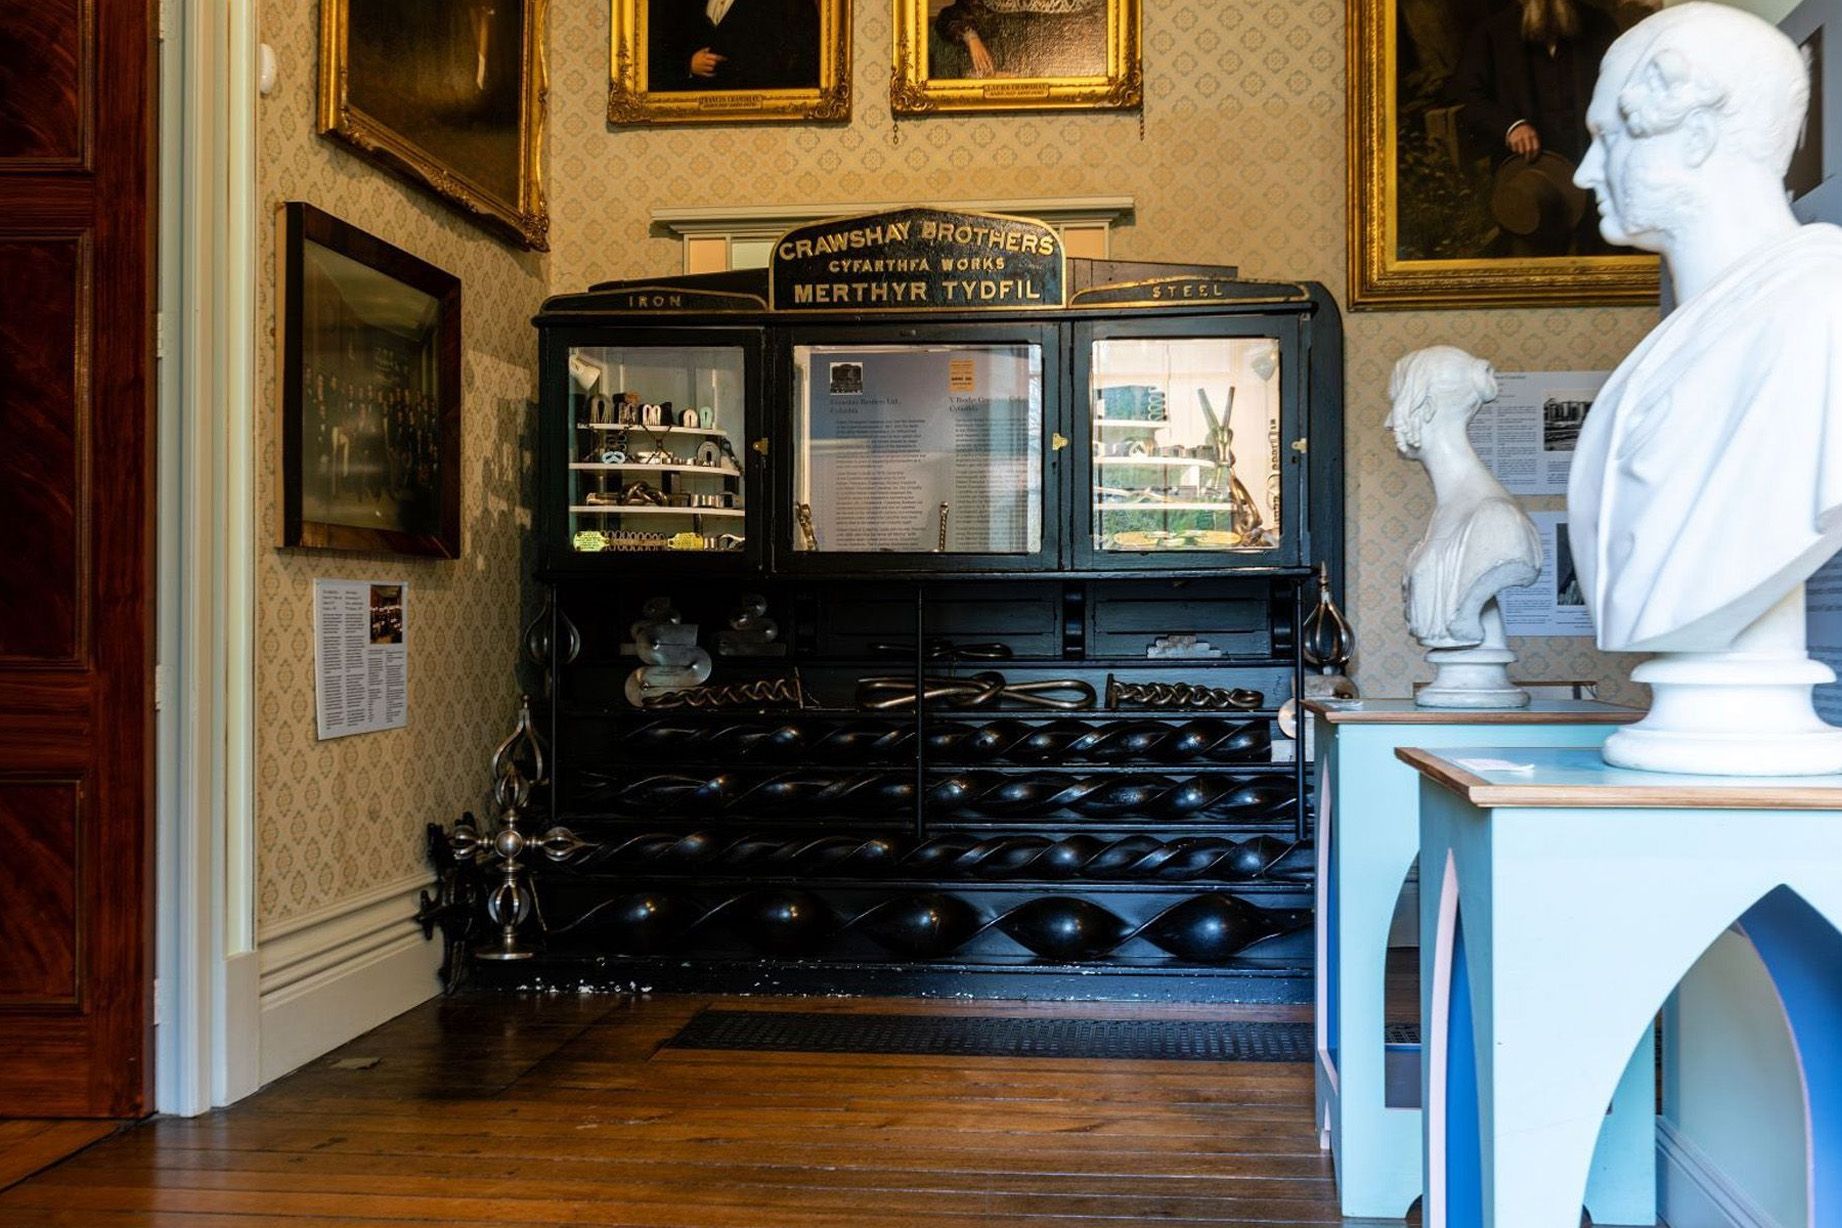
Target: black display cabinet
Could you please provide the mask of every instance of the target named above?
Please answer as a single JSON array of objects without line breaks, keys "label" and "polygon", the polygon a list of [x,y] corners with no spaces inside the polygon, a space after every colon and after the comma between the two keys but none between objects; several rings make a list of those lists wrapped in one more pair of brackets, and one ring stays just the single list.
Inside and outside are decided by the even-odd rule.
[{"label": "black display cabinet", "polygon": [[479,964],[478,973],[521,985],[638,984],[703,989],[1302,1001],[1309,994],[1313,865],[1309,766],[1279,719],[1304,676],[1300,627],[1322,563],[1339,595],[1342,576],[1341,335],[1337,308],[1320,285],[1240,281],[1232,269],[1071,260],[1038,223],[916,209],[801,228],[781,241],[771,270],[610,284],[548,301],[537,319],[542,369],[541,579],[552,591],[543,729],[553,751],[540,823],[569,829],[581,846],[525,867],[538,907],[518,935],[532,958]]}]

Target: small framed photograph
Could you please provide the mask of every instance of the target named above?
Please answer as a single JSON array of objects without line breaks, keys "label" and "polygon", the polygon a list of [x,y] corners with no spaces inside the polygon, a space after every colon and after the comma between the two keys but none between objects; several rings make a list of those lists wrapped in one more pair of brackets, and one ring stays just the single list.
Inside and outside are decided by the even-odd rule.
[{"label": "small framed photograph", "polygon": [[620,125],[769,121],[842,121],[850,119],[850,20],[847,0],[611,0],[611,40],[608,121]]},{"label": "small framed photograph", "polygon": [[1136,109],[1143,104],[1143,81],[1140,42],[1141,0],[895,0],[895,72],[891,86],[891,103],[896,114],[921,115],[937,112]]},{"label": "small framed photograph", "polygon": [[282,546],[458,558],[460,553],[460,410],[461,284],[458,278],[303,202],[290,202],[282,209],[280,345],[280,354]]},{"label": "small framed photograph", "polygon": [[547,251],[548,222],[542,182],[546,94],[544,50],[546,0],[496,0],[492,3],[449,4],[442,0],[321,0],[319,130],[434,193],[458,210],[528,248]]}]

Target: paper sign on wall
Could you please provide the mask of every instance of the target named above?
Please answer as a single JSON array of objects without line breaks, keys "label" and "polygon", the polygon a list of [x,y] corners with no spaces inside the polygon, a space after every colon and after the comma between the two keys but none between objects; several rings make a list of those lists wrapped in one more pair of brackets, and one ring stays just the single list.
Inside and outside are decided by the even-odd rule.
[{"label": "paper sign on wall", "polygon": [[1480,458],[1511,493],[1523,495],[1565,494],[1575,444],[1588,411],[1610,374],[1601,372],[1498,372],[1499,398],[1481,408],[1469,424],[1469,437]]},{"label": "paper sign on wall", "polygon": [[1541,572],[1530,586],[1503,590],[1498,599],[1508,634],[1523,636],[1593,636],[1593,628],[1589,610],[1580,587],[1569,535],[1566,513],[1558,511],[1534,511],[1529,514],[1540,535],[1544,549]]},{"label": "paper sign on wall", "polygon": [[320,740],[407,726],[406,581],[371,582],[316,579],[314,608],[317,734]]}]

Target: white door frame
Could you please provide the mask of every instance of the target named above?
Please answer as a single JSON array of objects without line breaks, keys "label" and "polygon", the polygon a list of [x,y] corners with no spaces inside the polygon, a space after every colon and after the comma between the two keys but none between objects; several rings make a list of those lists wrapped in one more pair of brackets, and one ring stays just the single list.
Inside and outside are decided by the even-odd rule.
[{"label": "white door frame", "polygon": [[164,0],[162,18],[158,580],[159,613],[156,856],[156,1106],[161,1112],[192,1116],[255,1091],[260,1047],[254,908],[253,696],[256,282],[260,247],[255,155],[259,60],[254,4],[247,0]]}]

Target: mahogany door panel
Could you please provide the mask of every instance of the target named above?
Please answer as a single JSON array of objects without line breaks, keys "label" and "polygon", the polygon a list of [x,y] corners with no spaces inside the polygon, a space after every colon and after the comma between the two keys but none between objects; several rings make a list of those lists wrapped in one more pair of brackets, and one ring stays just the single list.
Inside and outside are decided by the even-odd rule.
[{"label": "mahogany door panel", "polygon": [[0,0],[0,1039],[0,1116],[139,1116],[148,1110],[151,1081],[153,532],[154,29],[148,0]]},{"label": "mahogany door panel", "polygon": [[88,163],[90,125],[93,117],[94,7],[92,0],[5,0],[0,3],[0,163],[20,168],[82,167]]}]

